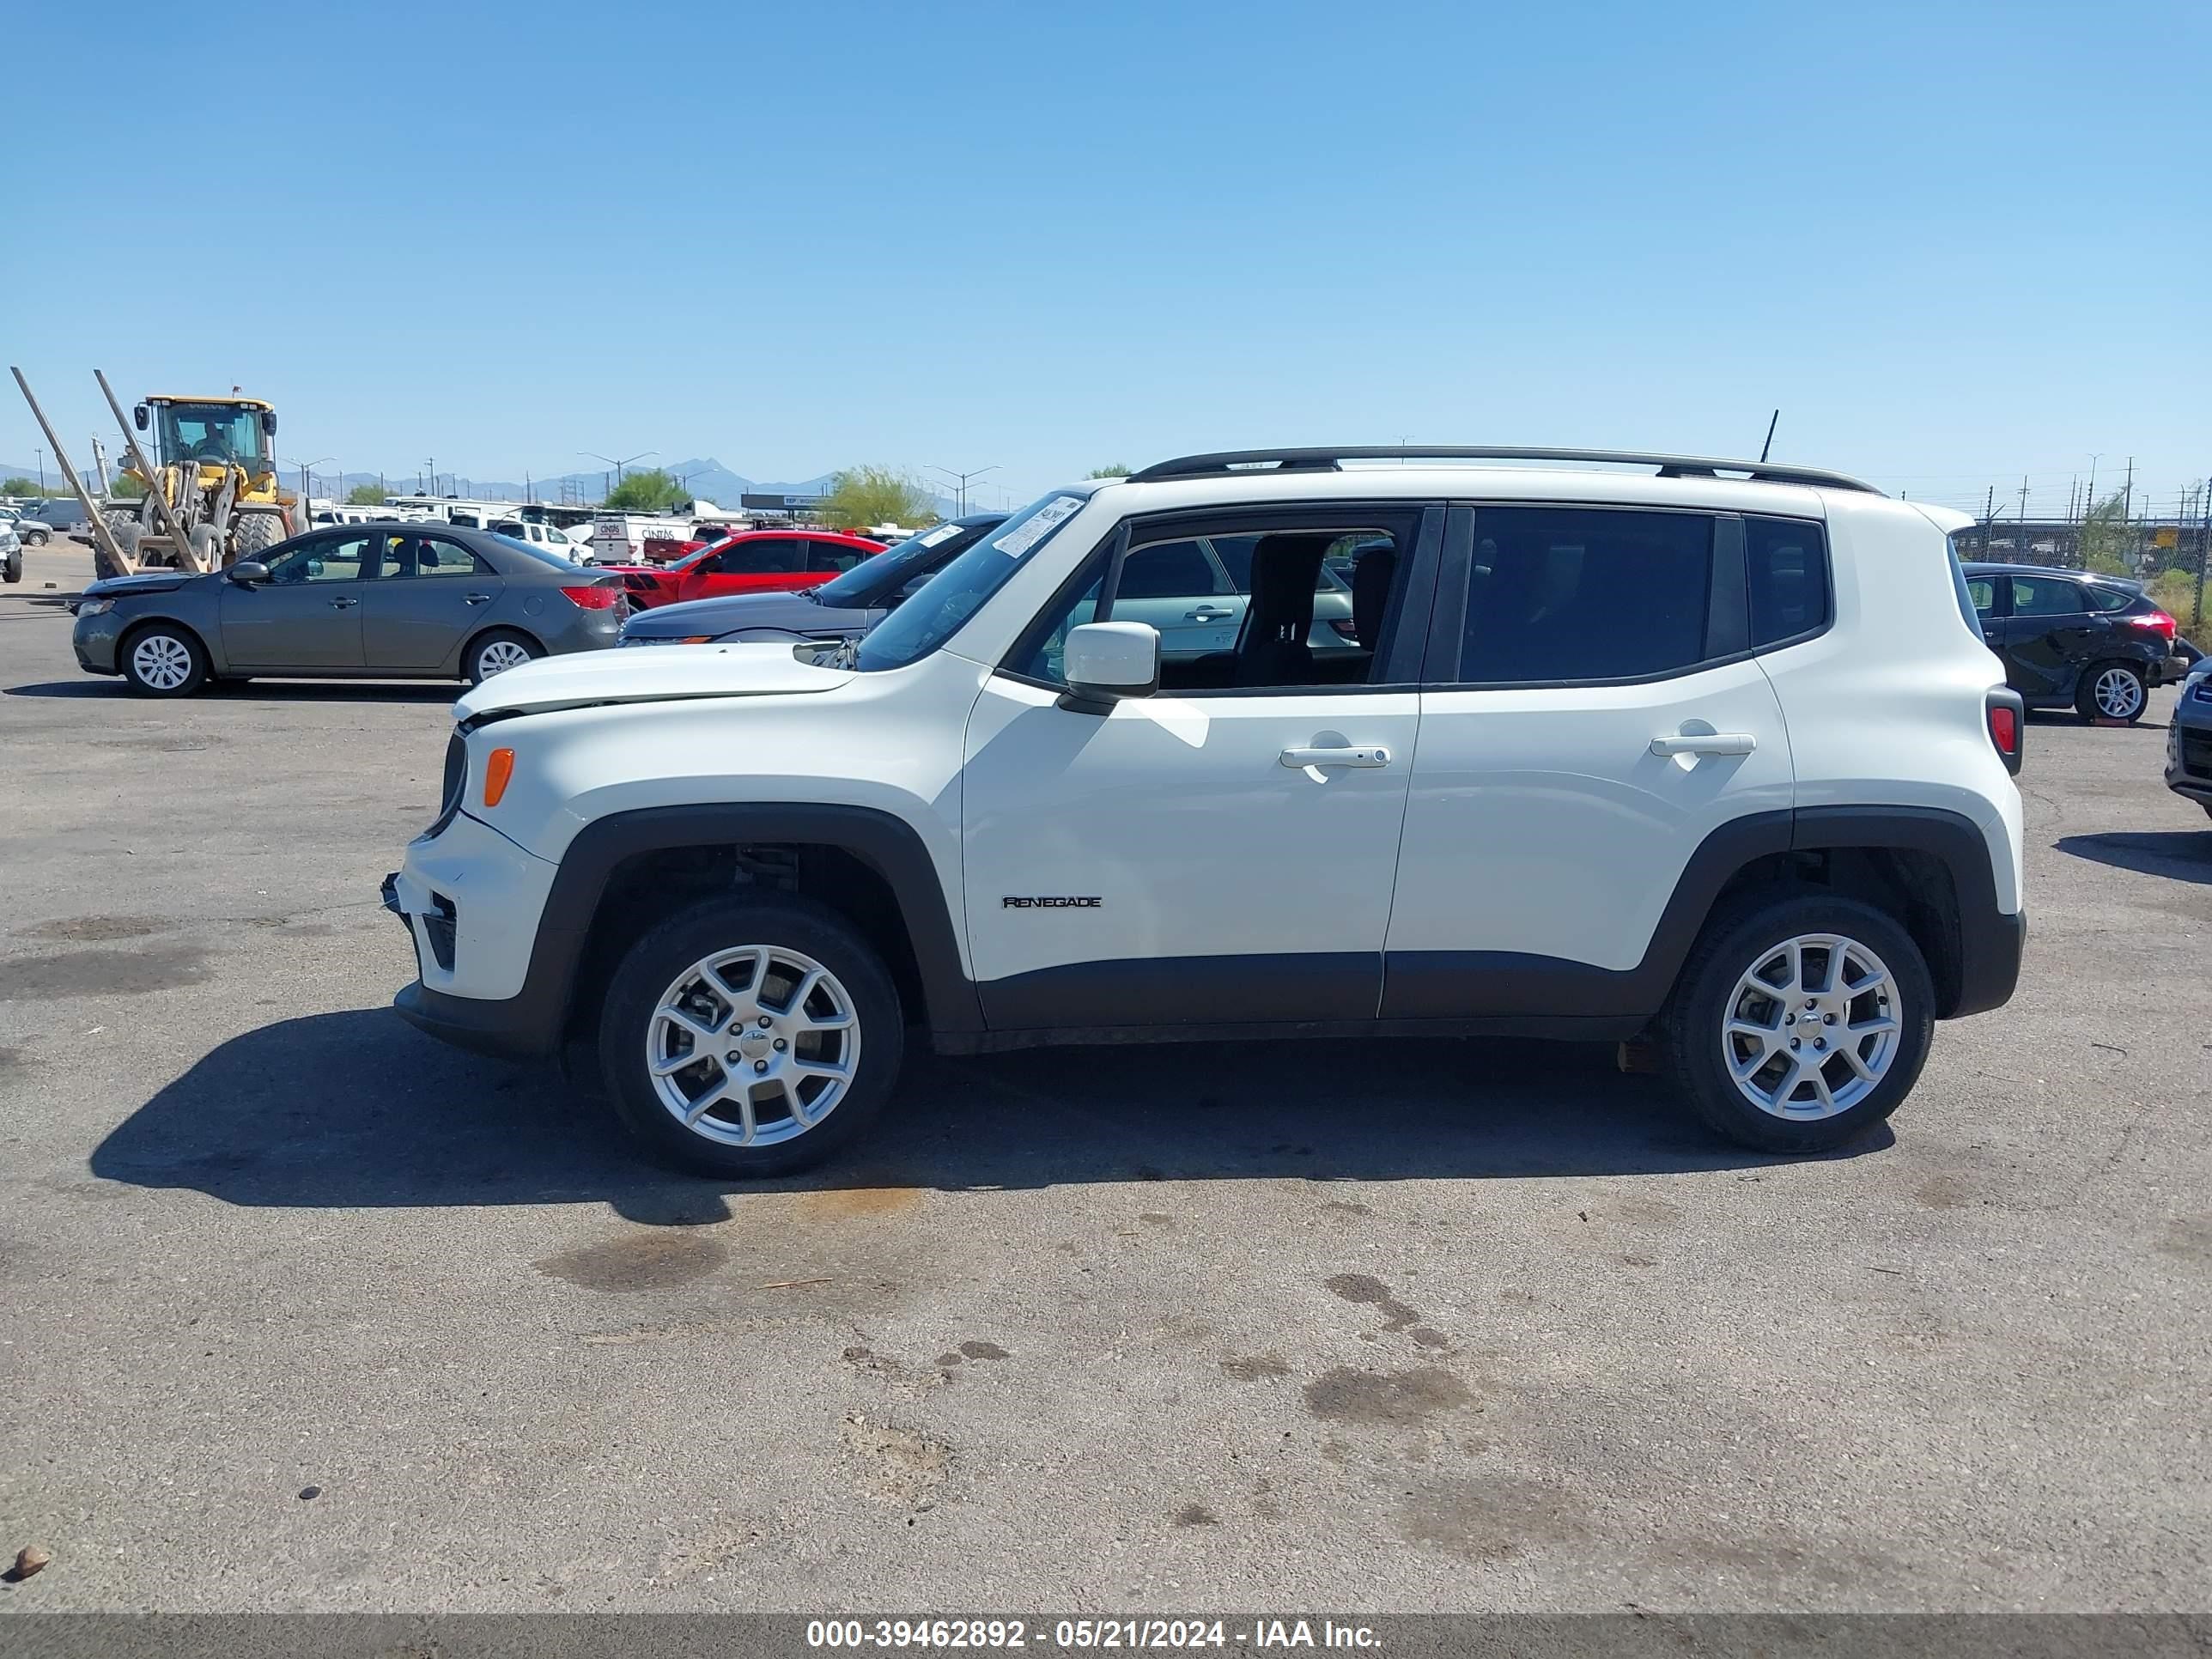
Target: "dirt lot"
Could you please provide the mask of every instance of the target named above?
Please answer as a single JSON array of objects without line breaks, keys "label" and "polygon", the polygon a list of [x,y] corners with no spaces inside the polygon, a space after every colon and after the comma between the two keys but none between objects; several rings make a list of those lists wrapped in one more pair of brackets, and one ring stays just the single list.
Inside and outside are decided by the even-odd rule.
[{"label": "dirt lot", "polygon": [[2212,828],[2158,781],[2169,690],[2132,732],[2036,720],[2027,777],[2031,955],[2010,1008],[1948,1027],[1893,1133],[1838,1158],[1778,1164],[1718,1147],[1601,1050],[1468,1042],[1058,1053],[923,1065],[863,1158],[769,1190],[724,1190],[644,1167],[557,1079],[448,1052],[386,1011],[412,964],[375,888],[432,812],[451,690],[265,685],[160,706],[76,672],[58,599],[89,566],[58,547],[0,595],[0,1148],[2,1548],[43,1543],[52,1565],[0,1594],[0,1607],[1201,1611],[1230,1607],[2186,1607],[2212,1604],[2212,1485],[2203,1389],[2212,1371],[2212,1125],[2207,1125]]}]

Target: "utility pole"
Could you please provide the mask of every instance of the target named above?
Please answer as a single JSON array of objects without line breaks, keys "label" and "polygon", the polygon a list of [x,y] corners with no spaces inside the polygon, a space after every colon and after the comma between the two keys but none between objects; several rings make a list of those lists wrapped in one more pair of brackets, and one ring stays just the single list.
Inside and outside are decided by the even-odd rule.
[{"label": "utility pole", "polygon": [[2203,622],[2203,604],[2208,552],[2212,552],[2212,477],[2208,477],[2203,494],[2203,508],[2200,529],[2199,550],[2192,605],[2191,629],[2201,629]]},{"label": "utility pole", "polygon": [[1992,483],[1988,488],[1982,531],[1980,550],[1983,560],[1986,562],[1989,557],[1990,537],[1993,520],[1994,487]]},{"label": "utility pole", "polygon": [[2028,479],[2024,473],[2020,493],[2020,527],[2018,535],[2020,550],[2016,556],[2023,562],[2027,562],[2028,535],[2027,526],[2027,519]]},{"label": "utility pole", "polygon": [[43,500],[46,489],[43,460],[45,451],[34,447],[34,455],[36,459],[40,496]]}]

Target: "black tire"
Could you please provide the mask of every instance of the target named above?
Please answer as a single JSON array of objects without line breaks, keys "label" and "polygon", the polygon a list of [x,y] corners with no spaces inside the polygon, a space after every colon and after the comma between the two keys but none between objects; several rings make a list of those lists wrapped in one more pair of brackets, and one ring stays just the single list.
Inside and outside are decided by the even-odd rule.
[{"label": "black tire", "polygon": [[202,567],[209,572],[221,568],[223,565],[222,537],[211,525],[193,526],[187,532],[188,545]]},{"label": "black tire", "polygon": [[0,568],[0,579],[10,585],[20,583],[23,574],[21,547],[7,555],[4,562],[4,568]]},{"label": "black tire", "polygon": [[257,559],[268,549],[284,538],[283,521],[280,514],[274,512],[243,512],[239,515],[234,533],[231,562]]},{"label": "black tire", "polygon": [[[2077,687],[2075,700],[2076,711],[2086,723],[2105,719],[2123,719],[2131,725],[2139,720],[2148,708],[2148,686],[2142,667],[2130,662],[2114,660],[2096,663],[2082,672]],[[2097,693],[2098,684],[2115,670],[2132,684],[2133,709],[2131,713],[2107,713],[2099,703]]]},{"label": "black tire", "polygon": [[[896,1085],[903,1055],[903,1016],[896,988],[877,951],[841,915],[811,900],[779,895],[757,898],[716,897],[690,906],[653,927],[628,952],[615,972],[603,1006],[598,1046],[605,1091],[621,1122],[665,1164],[719,1178],[758,1178],[793,1172],[829,1158],[868,1129]],[[687,969],[722,951],[750,946],[796,953],[827,970],[849,1000],[857,1063],[843,1092],[811,1127],[798,1128],[780,1093],[770,1092],[757,1103],[758,1133],[788,1135],[770,1144],[739,1146],[714,1135],[732,1133],[728,1106],[708,1109],[706,1133],[685,1127],[659,1095],[647,1066],[661,997]],[[709,1051],[697,1073],[676,1073],[674,1086],[696,1098],[720,1080],[744,1078],[744,1059],[727,1068]],[[773,1077],[745,1087],[778,1088]],[[756,989],[772,982],[765,969],[756,981]],[[787,981],[777,979],[778,994],[788,995]],[[727,1023],[732,1005],[723,1004],[719,1018]]]},{"label": "black tire", "polygon": [[[1895,920],[1869,904],[1806,888],[1787,888],[1747,901],[1711,921],[1685,965],[1663,1021],[1661,1048],[1663,1069],[1697,1115],[1720,1135],[1764,1152],[1820,1152],[1849,1143],[1887,1119],[1911,1090],[1929,1053],[1934,1024],[1934,989],[1925,958]],[[1755,1104],[1738,1088],[1724,1054],[1722,1030],[1741,979],[1789,940],[1814,934],[1838,936],[1873,952],[1890,972],[1898,1025],[1895,1051],[1880,1080],[1856,1102],[1828,1117],[1789,1119]],[[1777,1097],[1791,1055],[1784,1051],[1766,1087]],[[1839,1086],[1839,1049],[1827,1053],[1822,1075]],[[1826,1045],[1827,1029],[1814,1022],[1802,1041]],[[1781,1018],[1793,1018],[1792,1007],[1782,1007]]]},{"label": "black tire", "polygon": [[465,678],[473,687],[501,670],[496,667],[488,667],[483,660],[487,652],[496,643],[520,646],[533,661],[546,654],[538,642],[517,630],[502,629],[489,629],[469,643],[464,653],[462,666]]},{"label": "black tire", "polygon": [[[210,663],[205,648],[191,629],[167,622],[154,622],[132,629],[118,644],[118,660],[124,678],[134,695],[155,698],[181,698],[198,694],[209,682]],[[149,664],[140,659],[140,648],[164,640],[181,648],[184,672],[173,682],[157,673],[149,678]],[[177,661],[174,655],[155,646],[151,656]]]}]

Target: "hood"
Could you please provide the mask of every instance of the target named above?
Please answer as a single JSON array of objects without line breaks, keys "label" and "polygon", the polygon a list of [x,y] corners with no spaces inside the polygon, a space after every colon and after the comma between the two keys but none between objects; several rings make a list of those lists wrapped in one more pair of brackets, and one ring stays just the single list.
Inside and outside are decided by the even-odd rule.
[{"label": "hood", "polygon": [[491,678],[463,696],[455,705],[455,719],[463,722],[495,714],[525,714],[620,703],[818,692],[833,689],[853,678],[852,671],[826,669],[798,660],[788,645],[765,643],[678,647],[650,651],[601,650],[541,659]]},{"label": "hood", "polygon": [[153,592],[170,591],[207,574],[165,570],[94,580],[83,590],[83,597],[118,597],[137,592]]}]

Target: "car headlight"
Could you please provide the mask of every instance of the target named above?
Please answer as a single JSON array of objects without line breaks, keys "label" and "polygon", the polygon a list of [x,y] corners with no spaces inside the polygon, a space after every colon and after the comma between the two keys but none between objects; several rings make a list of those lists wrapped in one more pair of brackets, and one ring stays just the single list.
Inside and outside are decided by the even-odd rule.
[{"label": "car headlight", "polygon": [[101,615],[112,610],[115,602],[112,599],[97,598],[82,601],[77,608],[76,614],[80,617]]}]

